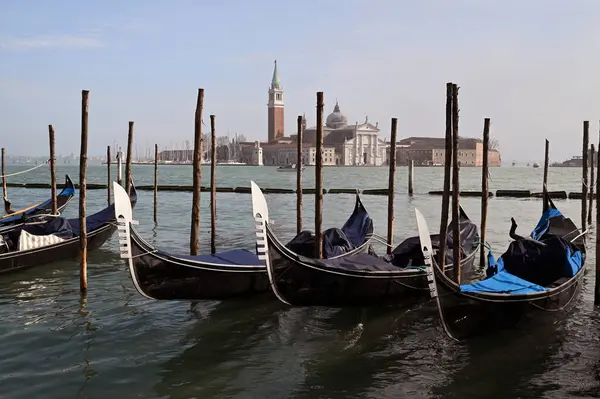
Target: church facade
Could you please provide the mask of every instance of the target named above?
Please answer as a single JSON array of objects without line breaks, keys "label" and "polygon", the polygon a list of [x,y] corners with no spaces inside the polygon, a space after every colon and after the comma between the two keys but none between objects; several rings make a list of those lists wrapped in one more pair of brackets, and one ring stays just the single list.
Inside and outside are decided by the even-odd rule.
[{"label": "church facade", "polygon": [[[323,130],[323,145],[335,148],[336,157],[335,164],[342,166],[380,166],[386,164],[386,148],[390,145],[384,140],[379,138],[379,134],[380,130],[377,123],[374,125],[368,121],[368,116],[363,123],[348,124],[347,118],[341,111],[337,100],[333,112],[328,115]],[[316,126],[305,129],[303,136],[303,142],[312,145],[316,145]]]}]

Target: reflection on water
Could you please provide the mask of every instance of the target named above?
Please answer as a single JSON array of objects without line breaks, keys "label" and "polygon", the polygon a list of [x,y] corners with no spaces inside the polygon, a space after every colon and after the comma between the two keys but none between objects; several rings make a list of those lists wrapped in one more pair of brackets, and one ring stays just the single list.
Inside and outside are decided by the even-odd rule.
[{"label": "reflection on water", "polygon": [[[120,397],[168,398],[332,398],[337,397],[372,398],[437,397],[484,398],[542,397],[600,397],[600,315],[593,309],[594,255],[590,249],[584,289],[570,317],[555,323],[535,325],[527,330],[508,331],[464,343],[451,342],[443,335],[434,303],[402,304],[394,308],[337,309],[323,308],[288,308],[269,298],[241,301],[160,302],[143,299],[134,289],[125,264],[120,260],[115,236],[103,248],[88,255],[89,289],[85,299],[79,293],[78,260],[58,263],[3,276],[0,291],[0,396],[13,398]],[[185,253],[189,250],[189,225],[191,193],[159,193],[159,225],[152,222],[152,192],[142,191],[134,213],[142,236],[164,249]],[[418,194],[441,188],[441,169],[416,168],[415,197],[405,196],[405,169],[400,167],[395,220],[395,243],[416,232],[414,206],[422,211],[431,227],[439,224],[439,197]],[[253,249],[254,232],[249,195],[218,193],[217,248],[224,249],[236,246]],[[492,198],[489,203],[488,238],[497,255],[507,247],[511,215],[522,229],[536,224],[541,208],[540,200],[513,200]],[[217,177],[223,186],[248,186],[250,178],[267,187],[293,187],[293,175],[270,173],[268,168],[217,168]],[[324,177],[327,187],[386,187],[387,172],[383,169],[328,168]],[[295,235],[294,195],[266,195],[277,233],[284,241]],[[537,188],[541,179],[541,170],[509,168],[492,170],[492,188]],[[354,195],[324,195],[325,226],[340,226],[353,208]],[[364,195],[362,199],[380,234],[386,232],[386,197]],[[549,171],[553,189],[579,190],[578,170],[560,168]],[[168,167],[160,169],[161,184],[189,184],[190,168]],[[15,206],[46,199],[47,191],[14,189],[9,190]],[[209,194],[202,193],[201,250],[209,250]],[[479,170],[464,168],[462,187],[476,189],[480,180]],[[460,202],[474,222],[479,220],[480,202],[475,198],[465,198]],[[105,206],[105,191],[88,192],[89,211]],[[578,219],[580,201],[555,201],[568,216]],[[137,185],[152,183],[152,168],[134,167]],[[304,196],[304,227],[312,228],[313,196]],[[90,167],[90,182],[105,183],[104,169]],[[65,210],[66,217],[77,215],[75,202]],[[67,172],[76,180],[77,169],[61,168],[58,175]],[[42,171],[31,180],[42,181],[48,178]],[[305,186],[310,187],[313,178],[307,173]]]}]

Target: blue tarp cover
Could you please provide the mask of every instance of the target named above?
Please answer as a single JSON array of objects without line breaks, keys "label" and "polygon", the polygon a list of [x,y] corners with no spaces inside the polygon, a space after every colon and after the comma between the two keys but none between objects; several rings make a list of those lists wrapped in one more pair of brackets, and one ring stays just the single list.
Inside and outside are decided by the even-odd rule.
[{"label": "blue tarp cover", "polygon": [[521,294],[537,293],[547,291],[547,289],[541,286],[529,282],[511,274],[504,270],[503,270],[489,278],[475,283],[463,285],[460,286],[462,292],[478,292],[514,294],[514,295]]}]

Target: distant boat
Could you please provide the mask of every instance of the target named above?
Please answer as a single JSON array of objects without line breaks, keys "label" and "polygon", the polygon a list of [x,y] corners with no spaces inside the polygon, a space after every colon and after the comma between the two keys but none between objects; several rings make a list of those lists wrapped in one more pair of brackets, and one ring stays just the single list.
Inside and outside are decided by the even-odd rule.
[{"label": "distant boat", "polygon": [[[291,164],[289,165],[281,166],[276,170],[279,172],[292,172],[297,170],[296,164]],[[302,170],[306,169],[304,168],[306,167],[302,166]]]},{"label": "distant boat", "polygon": [[533,168],[539,168],[539,164],[537,162],[532,164]]}]

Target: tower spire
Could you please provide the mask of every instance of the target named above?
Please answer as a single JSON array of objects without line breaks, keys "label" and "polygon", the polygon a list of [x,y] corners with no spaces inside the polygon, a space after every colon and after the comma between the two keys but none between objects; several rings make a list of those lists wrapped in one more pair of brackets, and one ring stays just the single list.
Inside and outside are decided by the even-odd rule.
[{"label": "tower spire", "polygon": [[275,89],[279,89],[280,87],[280,80],[277,67],[277,62],[275,59],[274,64],[274,68],[272,80],[271,85],[271,87]]}]

